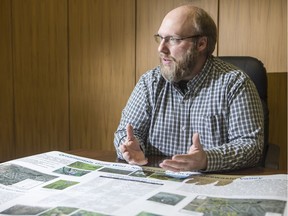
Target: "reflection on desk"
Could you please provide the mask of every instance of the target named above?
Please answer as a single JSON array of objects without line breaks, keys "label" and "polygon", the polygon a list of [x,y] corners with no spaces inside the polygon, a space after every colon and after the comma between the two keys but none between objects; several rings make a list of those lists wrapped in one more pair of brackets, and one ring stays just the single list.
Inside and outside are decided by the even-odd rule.
[{"label": "reflection on desk", "polygon": [[[85,157],[102,161],[113,162],[126,163],[126,162],[117,158],[116,153],[115,151],[92,150],[81,149],[75,149],[77,150],[72,150],[66,151],[67,153],[72,154],[79,156]],[[269,169],[261,167],[252,167],[254,168],[249,168],[238,170],[225,172],[221,172],[221,174],[238,175],[261,175],[282,174],[287,174],[287,170],[281,170]],[[144,166],[156,167],[159,167],[159,163],[165,159],[170,157],[155,156],[151,156],[149,157],[148,158],[148,164]],[[220,174],[220,172],[217,173]]]}]

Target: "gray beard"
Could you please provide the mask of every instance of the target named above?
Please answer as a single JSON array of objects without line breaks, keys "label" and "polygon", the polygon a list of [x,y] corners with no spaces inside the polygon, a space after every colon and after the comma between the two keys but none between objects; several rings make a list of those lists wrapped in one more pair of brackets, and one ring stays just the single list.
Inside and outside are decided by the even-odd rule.
[{"label": "gray beard", "polygon": [[185,56],[177,62],[176,62],[174,58],[173,59],[173,63],[172,67],[164,66],[161,61],[161,65],[160,63],[161,71],[162,76],[169,82],[174,83],[180,82],[179,81],[187,79],[188,77],[192,77],[192,70],[194,69],[197,59],[197,53],[190,50],[189,50]]}]

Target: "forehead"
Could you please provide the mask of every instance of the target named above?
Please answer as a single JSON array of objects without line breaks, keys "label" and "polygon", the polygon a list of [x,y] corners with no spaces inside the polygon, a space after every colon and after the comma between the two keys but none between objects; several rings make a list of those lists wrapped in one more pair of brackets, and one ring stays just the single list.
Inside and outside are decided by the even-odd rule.
[{"label": "forehead", "polygon": [[178,8],[168,13],[164,18],[158,31],[159,34],[163,36],[174,35],[185,36],[193,34],[192,12],[187,10],[181,9]]}]

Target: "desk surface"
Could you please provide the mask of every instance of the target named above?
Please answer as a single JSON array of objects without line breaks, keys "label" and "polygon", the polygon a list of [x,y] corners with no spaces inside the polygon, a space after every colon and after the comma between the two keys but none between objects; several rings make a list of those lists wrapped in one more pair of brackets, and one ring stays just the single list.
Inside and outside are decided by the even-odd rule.
[{"label": "desk surface", "polygon": [[[101,161],[114,162],[126,163],[127,162],[117,159],[115,151],[111,151],[93,150],[77,149],[79,150],[71,150],[67,151],[67,153],[76,155],[88,158],[99,160]],[[252,168],[249,168],[245,169],[226,172],[220,173],[222,174],[237,175],[260,175],[281,174],[287,174],[287,170],[282,170],[268,169],[260,167],[256,167]],[[165,157],[157,157],[153,156],[155,157],[149,157],[148,160],[148,164],[145,166],[159,167],[158,165],[161,161],[165,159]]]}]

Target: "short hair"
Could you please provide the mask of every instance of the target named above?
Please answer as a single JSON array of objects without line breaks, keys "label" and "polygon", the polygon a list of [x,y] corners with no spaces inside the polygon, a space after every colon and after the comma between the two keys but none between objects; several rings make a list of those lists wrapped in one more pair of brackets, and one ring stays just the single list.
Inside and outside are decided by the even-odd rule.
[{"label": "short hair", "polygon": [[217,29],[216,25],[214,21],[208,13],[204,10],[200,8],[190,5],[186,6],[192,9],[191,17],[195,33],[203,36],[207,36],[207,54],[211,56],[214,51],[217,40]]}]

